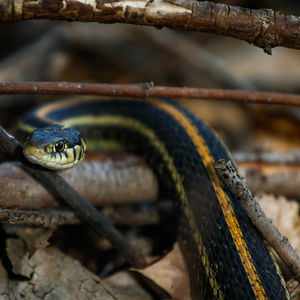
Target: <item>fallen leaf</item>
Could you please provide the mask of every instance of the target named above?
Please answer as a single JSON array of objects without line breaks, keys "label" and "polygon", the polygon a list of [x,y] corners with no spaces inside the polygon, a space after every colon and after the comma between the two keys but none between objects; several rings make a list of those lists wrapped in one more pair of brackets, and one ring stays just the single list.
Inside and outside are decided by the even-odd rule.
[{"label": "fallen leaf", "polygon": [[256,195],[256,199],[259,203],[266,214],[272,221],[281,233],[288,238],[290,243],[297,252],[300,253],[300,222],[299,209],[300,211],[299,203],[294,200],[287,200],[284,196],[276,197],[272,195],[262,194]]},{"label": "fallen leaf", "polygon": [[147,278],[151,279],[152,281],[165,290],[172,296],[172,299],[190,300],[190,296],[189,279],[188,274],[183,257],[180,250],[178,243],[177,242],[174,246],[173,250],[160,260],[143,270],[136,270],[141,274]]},{"label": "fallen leaf", "polygon": [[[9,238],[7,241],[7,252],[15,273],[19,275],[26,276],[29,280],[8,280],[1,276],[0,285],[0,291],[1,299],[23,299],[25,300],[38,299],[77,300],[85,299],[118,300],[154,300],[144,292],[143,297],[140,296],[141,292],[135,288],[113,287],[104,282],[97,276],[85,268],[77,261],[66,255],[53,247],[42,248],[35,252],[33,256],[29,259],[29,253],[24,241],[17,238]],[[2,269],[0,264],[0,274],[5,275],[5,270]]]}]

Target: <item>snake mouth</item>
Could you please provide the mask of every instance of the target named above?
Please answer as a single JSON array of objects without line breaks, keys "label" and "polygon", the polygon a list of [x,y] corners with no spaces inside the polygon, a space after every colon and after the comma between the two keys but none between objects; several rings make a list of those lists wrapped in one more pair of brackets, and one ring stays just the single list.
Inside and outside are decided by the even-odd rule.
[{"label": "snake mouth", "polygon": [[76,165],[84,158],[86,149],[84,141],[81,145],[76,145],[73,147],[61,152],[55,152],[47,153],[44,148],[29,144],[24,145],[23,153],[26,158],[31,162],[35,164],[38,164],[46,168],[53,170],[62,170],[74,167]]}]

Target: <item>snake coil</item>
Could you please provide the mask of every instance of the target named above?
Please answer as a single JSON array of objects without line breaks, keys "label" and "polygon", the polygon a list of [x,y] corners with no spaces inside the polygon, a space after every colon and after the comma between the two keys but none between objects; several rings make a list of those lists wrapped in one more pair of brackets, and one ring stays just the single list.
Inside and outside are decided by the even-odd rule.
[{"label": "snake coil", "polygon": [[[37,128],[48,126],[54,123],[62,123],[68,127],[74,127],[86,137],[88,146],[95,148],[104,138],[110,141],[122,142],[129,149],[143,154],[156,173],[161,183],[161,191],[174,201],[175,212],[178,219],[180,245],[189,271],[192,299],[291,299],[280,271],[268,247],[238,202],[220,182],[214,169],[215,161],[222,159],[230,159],[229,153],[221,141],[208,126],[171,100],[153,99],[144,100],[95,98],[90,99],[76,98],[74,99],[54,102],[36,108],[25,117],[21,129],[27,133]],[[52,148],[60,141],[65,139],[60,136],[50,142]],[[76,150],[72,155],[79,160],[83,157]],[[84,143],[83,139],[77,138],[78,142]],[[65,145],[59,144],[60,149]],[[43,147],[47,147],[44,142]]]}]

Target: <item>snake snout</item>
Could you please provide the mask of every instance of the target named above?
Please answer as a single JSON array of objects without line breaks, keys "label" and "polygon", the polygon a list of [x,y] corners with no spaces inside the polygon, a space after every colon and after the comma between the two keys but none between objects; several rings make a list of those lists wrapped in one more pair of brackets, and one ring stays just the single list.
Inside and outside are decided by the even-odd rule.
[{"label": "snake snout", "polygon": [[61,170],[71,168],[78,164],[85,156],[86,146],[84,139],[81,137],[79,132],[71,128],[64,128],[62,125],[54,124],[47,127],[35,130],[32,133],[25,143],[23,150],[24,156],[31,162],[53,170]]}]

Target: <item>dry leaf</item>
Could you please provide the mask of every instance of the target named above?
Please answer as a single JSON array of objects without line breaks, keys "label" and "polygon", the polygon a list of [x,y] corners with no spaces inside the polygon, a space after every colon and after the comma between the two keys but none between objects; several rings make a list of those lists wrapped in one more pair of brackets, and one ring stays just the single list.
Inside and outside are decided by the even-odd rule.
[{"label": "dry leaf", "polygon": [[175,299],[186,300],[190,300],[190,296],[189,279],[187,271],[178,243],[176,243],[173,249],[170,253],[160,260],[152,265],[143,270],[138,270],[139,273],[146,277],[150,279],[165,290]]},{"label": "dry leaf", "polygon": [[135,291],[135,297],[132,298],[132,300],[153,300],[153,297],[152,297],[148,294],[146,292],[140,285],[131,272],[125,271],[121,271],[103,280],[105,283],[114,288],[115,288],[120,291],[124,290],[129,291],[127,290]]},{"label": "dry leaf", "polygon": [[112,287],[100,280],[97,276],[86,269],[77,261],[59,251],[55,248],[51,247],[40,249],[30,258],[27,248],[21,239],[11,238],[7,240],[7,252],[15,273],[27,277],[29,280],[11,280],[7,279],[5,270],[0,267],[0,291],[1,299],[20,299],[29,300],[33,299],[82,300],[96,299],[107,300],[130,300],[137,299],[150,300],[153,298],[149,297],[138,298],[139,293],[136,289]]},{"label": "dry leaf", "polygon": [[259,203],[266,214],[272,221],[282,234],[288,238],[291,244],[298,253],[300,253],[300,228],[299,203],[295,201],[288,200],[284,197],[276,197],[272,195],[261,194],[256,196],[256,199]]}]

